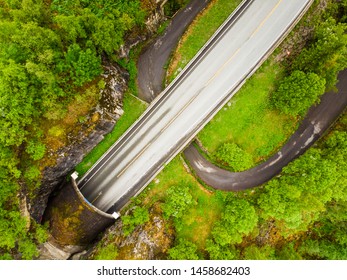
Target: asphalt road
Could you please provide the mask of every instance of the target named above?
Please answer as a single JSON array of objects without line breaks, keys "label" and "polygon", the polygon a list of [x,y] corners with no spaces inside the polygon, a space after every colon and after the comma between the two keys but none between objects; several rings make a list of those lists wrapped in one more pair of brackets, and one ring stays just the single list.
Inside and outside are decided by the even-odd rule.
[{"label": "asphalt road", "polygon": [[311,1],[295,0],[255,0],[244,1],[242,5],[217,32],[217,35],[210,40],[203,52],[199,52],[196,57],[182,72],[152,103],[140,118],[91,169],[78,183],[81,190],[86,199],[101,210],[111,212],[120,210],[128,201],[132,197],[141,191],[169,161],[187,145],[199,131],[231,97],[260,64]]},{"label": "asphalt road", "polygon": [[189,24],[190,24],[200,11],[204,9],[211,0],[192,0],[186,7],[178,12],[173,18],[163,34],[154,40],[153,43],[148,45],[139,57],[138,64],[138,76],[137,80],[139,89],[139,97],[143,100],[149,103],[163,90],[163,82],[165,78],[165,74],[164,67],[170,57],[172,50],[174,50],[179,40]]},{"label": "asphalt road", "polygon": [[334,92],[327,92],[321,97],[321,101],[317,106],[311,107],[308,113],[296,132],[291,137],[279,152],[278,152],[265,162],[253,168],[243,172],[233,173],[215,166],[205,159],[192,144],[184,152],[185,157],[189,161],[197,176],[207,184],[217,189],[232,191],[242,190],[261,185],[275,176],[291,161],[303,153],[318,140],[345,109],[347,105],[347,69],[339,73],[338,93]]}]

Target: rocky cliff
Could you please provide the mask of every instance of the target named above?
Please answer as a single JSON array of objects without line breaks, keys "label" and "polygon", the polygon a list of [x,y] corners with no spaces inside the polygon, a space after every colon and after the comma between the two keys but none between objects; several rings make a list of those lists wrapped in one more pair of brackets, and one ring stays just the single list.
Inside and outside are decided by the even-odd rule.
[{"label": "rocky cliff", "polygon": [[[119,118],[123,113],[122,105],[123,94],[127,90],[128,74],[125,70],[115,64],[111,65],[105,63],[102,78],[105,82],[106,86],[100,93],[101,97],[99,102],[95,108],[91,110],[82,123],[76,125],[76,130],[68,135],[68,144],[61,148],[55,152],[56,164],[43,170],[41,184],[35,194],[34,198],[28,200],[28,207],[30,215],[37,221],[40,222],[48,201],[49,197],[56,188],[59,187],[68,174],[72,172],[77,164],[81,162],[84,156],[89,152],[103,139],[105,135],[111,131]],[[127,58],[130,49],[139,43],[151,37],[165,18],[163,11],[163,6],[168,0],[143,0],[143,6],[148,12],[147,20],[143,28],[133,30],[126,38],[124,46],[120,50],[119,57]]]}]

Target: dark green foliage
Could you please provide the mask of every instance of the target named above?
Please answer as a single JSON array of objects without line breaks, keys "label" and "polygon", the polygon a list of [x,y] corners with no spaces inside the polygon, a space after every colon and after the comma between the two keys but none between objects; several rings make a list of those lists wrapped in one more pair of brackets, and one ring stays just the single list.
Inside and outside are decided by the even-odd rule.
[{"label": "dark green foliage", "polygon": [[304,241],[299,248],[299,251],[307,258],[336,260],[347,259],[347,201],[334,201],[328,205],[326,212],[322,213],[319,219],[312,230],[311,238]]},{"label": "dark green foliage", "polygon": [[260,247],[257,246],[253,244],[247,247],[246,247],[243,253],[244,254],[243,258],[247,260],[268,260],[275,259],[275,249],[272,247],[268,245],[267,245]]},{"label": "dark green foliage", "polygon": [[230,193],[226,201],[226,205],[224,211],[220,220],[216,222],[212,230],[212,235],[214,240],[218,245],[223,246],[233,244],[237,244],[241,242],[244,235],[251,233],[257,224],[258,220],[258,217],[255,211],[255,209],[247,200],[238,198]]},{"label": "dark green foliage", "polygon": [[347,0],[341,0],[339,4],[338,9],[339,14],[337,15],[341,18],[341,22],[347,23]]},{"label": "dark green foliage", "polygon": [[325,80],[321,78],[317,75],[313,73],[309,73],[307,74],[301,71],[294,71],[291,75],[283,79],[280,84],[278,90],[273,93],[271,97],[271,102],[275,108],[285,113],[293,116],[305,114],[311,105],[317,103],[320,96],[324,93],[325,89]]},{"label": "dark green foliage", "polygon": [[91,49],[82,50],[78,44],[73,44],[69,46],[69,47],[65,56],[65,60],[66,61],[62,62],[63,66],[62,68],[69,73],[69,77],[72,79],[74,86],[81,86],[87,82],[91,81],[95,77],[101,74],[101,61],[100,57],[96,55],[95,51]]},{"label": "dark green foliage", "polygon": [[[42,142],[43,136],[38,127],[47,120],[59,120],[64,117],[67,111],[67,104],[76,99],[76,95],[83,91],[86,83],[93,81],[102,72],[101,57],[113,59],[123,41],[124,34],[132,28],[143,24],[145,15],[139,0],[103,1],[68,1],[56,0],[52,1],[34,0],[2,0],[0,4],[0,162],[0,228],[1,234],[0,253],[4,258],[8,258],[9,252],[26,259],[36,256],[35,230],[27,228],[18,208],[17,192],[22,191],[18,182],[30,184],[29,188],[35,187],[41,172],[37,165],[30,164],[34,161],[38,161],[45,156],[46,148]],[[134,224],[139,222],[136,215]]]},{"label": "dark green foliage", "polygon": [[206,251],[208,252],[210,261],[211,260],[230,260],[237,259],[239,258],[239,254],[237,250],[232,246],[228,245],[224,246],[222,246],[211,240],[210,239],[206,241]]},{"label": "dark green foliage", "polygon": [[338,245],[339,244],[332,243],[328,240],[308,240],[302,245],[301,250],[301,252],[310,256],[314,259],[319,259],[340,260],[346,260],[347,258],[347,247]]},{"label": "dark green foliage", "polygon": [[276,258],[279,260],[299,260],[303,259],[301,255],[295,248],[295,244],[294,242],[290,242],[286,244],[276,252]]},{"label": "dark green foliage", "polygon": [[[259,197],[259,205],[263,211],[263,216],[266,218],[271,217],[277,220],[285,222],[285,227],[292,232],[296,232],[300,230],[306,230],[308,225],[318,219],[320,213],[325,210],[325,204],[335,199],[346,199],[346,179],[347,171],[346,167],[347,157],[347,132],[335,132],[327,142],[327,146],[324,150],[317,148],[312,148],[299,158],[284,168],[281,177],[272,179],[269,183],[266,184],[264,193]],[[285,234],[284,228],[282,233]]]},{"label": "dark green foliage", "polygon": [[347,24],[338,23],[332,18],[328,18],[327,20],[319,24],[316,28],[313,41],[309,46],[302,51],[293,64],[293,69],[303,71],[307,73],[310,72],[314,72],[326,80],[327,89],[333,87],[337,81],[337,73],[347,67],[347,37],[346,32],[347,28]]},{"label": "dark green foliage", "polygon": [[42,159],[45,154],[46,150],[46,148],[44,144],[36,140],[36,141],[31,140],[30,142],[29,140],[27,147],[26,146],[26,151],[30,156],[33,160],[37,160]]},{"label": "dark green foliage", "polygon": [[175,246],[169,249],[168,252],[169,259],[174,260],[199,260],[199,257],[197,253],[197,246],[193,243],[187,240],[182,239],[178,241],[178,245]]},{"label": "dark green foliage", "polygon": [[226,143],[219,147],[219,148],[216,153],[215,157],[220,161],[227,164],[228,166],[232,167],[233,171],[243,171],[253,166],[253,160],[251,155],[239,147],[237,144],[233,143]]},{"label": "dark green foliage", "polygon": [[37,247],[38,243],[44,242],[47,238],[46,230],[42,227],[34,224],[35,228],[31,229],[31,232],[27,227],[27,222],[20,214],[16,209],[9,211],[4,210],[2,205],[0,205],[0,237],[1,235],[0,244],[0,255],[9,257],[9,254],[5,252],[18,252],[21,259],[32,259],[38,256],[38,252]]},{"label": "dark green foliage", "polygon": [[186,5],[189,1],[190,0],[168,0],[168,3],[164,6],[165,12],[165,14],[171,16],[178,10]]},{"label": "dark green foliage", "polygon": [[163,214],[166,219],[167,219],[171,217],[177,218],[181,218],[187,209],[191,206],[193,202],[193,198],[191,194],[190,195],[189,187],[182,185],[184,186],[174,186],[168,189],[166,193],[166,197],[165,202],[162,207],[163,209]]},{"label": "dark green foliage", "polygon": [[[126,31],[143,22],[145,14],[141,9],[139,1],[77,1],[53,1],[51,5],[51,13],[42,0],[24,0],[22,1],[2,1],[0,5],[3,16],[0,21],[0,105],[1,127],[5,128],[6,136],[0,133],[0,143],[8,146],[19,145],[27,138],[26,128],[42,115],[48,118],[56,119],[63,116],[61,103],[68,100],[74,92],[73,87],[79,87],[92,80],[101,73],[101,55],[105,53],[110,55],[118,51]],[[59,111],[60,113],[49,113]]]},{"label": "dark green foliage", "polygon": [[114,52],[118,51],[119,47],[123,44],[123,38],[126,32],[136,25],[141,25],[144,21],[145,12],[140,8],[140,1],[111,1],[107,0],[97,1],[67,1],[57,0],[52,2],[51,7],[53,14],[57,15],[52,19],[59,26],[58,30],[66,44],[71,43],[79,42],[81,46],[86,47],[89,37],[92,41],[92,45],[96,47],[98,53],[106,52],[109,56]]}]

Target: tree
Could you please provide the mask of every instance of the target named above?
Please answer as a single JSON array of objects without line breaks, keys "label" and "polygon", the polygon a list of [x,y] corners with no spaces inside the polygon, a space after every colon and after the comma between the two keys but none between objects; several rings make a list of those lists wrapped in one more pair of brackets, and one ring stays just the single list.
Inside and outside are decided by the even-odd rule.
[{"label": "tree", "polygon": [[299,260],[303,259],[303,258],[299,252],[295,249],[295,244],[294,242],[291,242],[284,244],[281,248],[277,250],[276,254],[276,258],[279,260]]},{"label": "tree", "polygon": [[346,36],[347,24],[337,23],[336,20],[330,17],[319,25],[317,27],[311,45],[303,50],[301,54],[296,58],[293,64],[293,70],[298,70],[306,72],[313,72],[325,79],[327,88],[331,88],[337,83],[337,73],[347,67],[347,34]]},{"label": "tree", "polygon": [[224,144],[220,146],[216,153],[215,157],[219,160],[233,168],[233,170],[237,172],[239,171],[243,171],[253,166],[253,159],[251,155],[239,147],[237,144],[233,143],[224,143]]},{"label": "tree", "polygon": [[283,169],[280,177],[274,178],[265,185],[264,193],[261,194],[258,200],[259,205],[262,210],[262,216],[266,219],[271,217],[278,221],[278,225],[282,227],[282,232],[285,236],[286,229],[293,233],[302,230],[306,230],[312,223],[318,219],[320,214],[325,211],[326,204],[335,199],[346,199],[346,168],[347,152],[346,154],[347,134],[344,132],[335,132],[329,136],[329,139],[322,148],[311,148],[304,154],[289,164]]},{"label": "tree", "polygon": [[206,250],[209,254],[209,259],[212,260],[231,260],[238,259],[239,257],[238,251],[232,246],[228,245],[224,246],[222,246],[218,244],[214,241],[210,239],[206,241]]},{"label": "tree", "polygon": [[13,146],[11,145],[19,146],[26,138],[27,132],[25,129],[26,126],[32,123],[32,119],[37,115],[37,110],[35,110],[35,105],[36,91],[31,85],[30,79],[24,67],[16,63],[12,60],[9,60],[7,65],[0,64],[1,69],[0,70],[0,125],[2,128],[0,131],[0,144],[7,146]]},{"label": "tree", "polygon": [[136,226],[142,225],[143,224],[149,221],[149,214],[147,209],[142,207],[136,207],[132,212],[130,215],[126,215],[121,217],[123,225],[123,232],[125,236],[126,236],[133,232]]},{"label": "tree", "polygon": [[189,241],[184,239],[180,239],[177,245],[173,247],[168,250],[168,255],[169,259],[174,260],[199,260],[199,257],[197,253],[197,246],[193,243]]},{"label": "tree", "polygon": [[248,260],[268,260],[275,259],[275,249],[269,245],[265,245],[261,247],[255,246],[257,245],[252,244],[244,249],[243,254],[243,259]]},{"label": "tree", "polygon": [[163,212],[164,218],[168,219],[169,217],[180,218],[181,218],[190,205],[192,205],[193,201],[193,198],[191,194],[190,195],[189,187],[185,186],[172,186],[167,190],[166,195],[165,202],[162,207],[163,208]]},{"label": "tree", "polygon": [[271,98],[271,102],[274,107],[279,110],[287,114],[294,116],[299,115],[303,115],[307,112],[308,108],[319,101],[319,97],[324,93],[325,89],[325,80],[321,78],[316,74],[312,73],[307,74],[301,71],[294,71],[291,75],[283,79],[280,84],[277,90],[272,94]]},{"label": "tree", "polygon": [[26,151],[30,156],[33,160],[37,160],[42,159],[45,154],[46,150],[46,149],[45,145],[37,140],[36,141],[30,140],[27,145],[26,150]]},{"label": "tree", "polygon": [[[101,72],[101,56],[113,60],[126,31],[135,26],[143,24],[145,14],[139,0],[129,1],[70,1],[56,0],[52,1],[32,0],[2,0],[0,6],[0,124],[1,128],[0,135],[0,230],[1,234],[0,251],[1,258],[8,258],[12,253],[18,258],[31,258],[37,254],[36,245],[40,241],[32,222],[29,230],[18,208],[18,193],[21,189],[22,182],[31,183],[27,186],[26,191],[34,190],[36,179],[40,177],[41,169],[36,164],[32,165],[28,162],[39,160],[45,155],[46,146],[41,142],[42,136],[40,126],[48,120],[60,120],[64,117],[67,105],[74,100],[76,95],[85,90],[86,83],[92,82]],[[149,215],[140,210],[135,210],[131,221],[128,226],[130,228],[147,220]]]},{"label": "tree", "polygon": [[237,197],[230,194],[225,207],[224,211],[220,220],[215,223],[212,230],[212,235],[215,242],[221,246],[241,243],[243,236],[252,232],[258,221],[258,217],[253,206],[249,202],[244,199],[237,198]]},{"label": "tree", "polygon": [[347,258],[347,201],[333,201],[328,204],[326,211],[322,213],[316,223],[312,226],[311,233],[300,245],[298,251],[307,258],[319,259],[340,260]]}]

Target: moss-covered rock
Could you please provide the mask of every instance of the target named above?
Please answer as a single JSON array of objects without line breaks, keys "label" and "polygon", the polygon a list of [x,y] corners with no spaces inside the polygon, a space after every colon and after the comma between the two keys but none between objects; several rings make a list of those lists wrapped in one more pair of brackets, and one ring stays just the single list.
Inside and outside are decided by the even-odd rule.
[{"label": "moss-covered rock", "polygon": [[[117,252],[115,259],[126,260],[142,260],[165,259],[168,249],[172,246],[174,239],[174,229],[163,219],[161,210],[158,205],[154,205],[149,212],[149,221],[142,225],[136,227],[132,233],[126,236],[123,233],[122,228],[122,224],[120,220],[115,225],[110,227],[105,233],[101,240],[99,241],[97,246],[93,247],[85,257],[89,259],[100,259],[101,256],[106,259],[110,259],[104,254],[111,247],[116,248]],[[114,252],[113,251],[109,253],[114,256]]]}]

